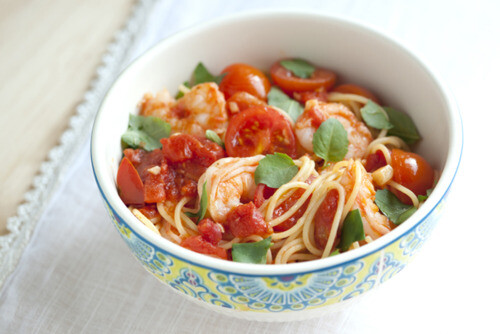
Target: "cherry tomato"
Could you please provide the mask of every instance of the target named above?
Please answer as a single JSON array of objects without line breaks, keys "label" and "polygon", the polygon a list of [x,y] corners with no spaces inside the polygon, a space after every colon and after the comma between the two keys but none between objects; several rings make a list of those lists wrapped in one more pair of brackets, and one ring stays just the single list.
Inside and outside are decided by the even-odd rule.
[{"label": "cherry tomato", "polygon": [[124,157],[121,162],[118,170],[117,177],[117,183],[119,195],[120,197],[126,205],[144,205],[144,186],[139,174],[133,165],[127,157]]},{"label": "cherry tomato", "polygon": [[270,107],[266,107],[256,106],[239,113],[233,117],[229,123],[225,138],[225,145],[228,155],[234,157],[246,157],[261,154],[271,154],[275,152],[285,153],[294,158],[296,155],[296,143],[292,125],[288,119],[276,110]]},{"label": "cherry tomato", "polygon": [[204,254],[218,258],[226,260],[228,259],[226,250],[220,247],[214,245],[208,241],[204,239],[202,235],[192,236],[185,239],[180,243],[180,246],[191,250],[198,253]]},{"label": "cherry tomato", "polygon": [[371,154],[367,156],[365,167],[368,172],[372,172],[386,165],[387,165],[387,163],[384,155],[381,150],[377,150],[376,152]]},{"label": "cherry tomato", "polygon": [[[414,192],[417,195],[425,195],[427,189],[429,189],[433,186],[434,178],[434,171],[428,162],[418,154],[404,151],[397,149],[393,149],[391,152],[391,165],[394,171],[393,180]],[[401,194],[397,191],[396,195],[401,199]],[[408,202],[407,198],[404,202]],[[402,195],[406,198],[408,196]]]},{"label": "cherry tomato", "polygon": [[353,94],[362,96],[367,98],[373,101],[378,104],[380,104],[380,100],[372,93],[368,90],[360,86],[353,84],[343,84],[334,88],[333,91],[345,94]]},{"label": "cherry tomato", "polygon": [[270,89],[270,83],[266,76],[258,69],[247,64],[237,63],[238,64],[233,64],[227,67],[221,72],[226,74],[221,81],[218,88],[224,93],[226,99],[228,99],[237,92],[246,92],[262,100],[267,101],[267,94]]},{"label": "cherry tomato", "polygon": [[337,210],[338,202],[338,191],[332,188],[327,194],[317,211],[314,218],[315,223],[314,226],[314,235],[316,244],[321,248],[325,248],[330,234],[331,229],[335,214]]},{"label": "cherry tomato", "polygon": [[336,74],[329,70],[318,68],[314,71],[310,78],[302,78],[295,76],[292,72],[281,65],[279,61],[272,65],[270,72],[273,81],[284,91],[288,93],[294,92],[313,91],[321,89],[326,91],[332,87],[336,80]]}]

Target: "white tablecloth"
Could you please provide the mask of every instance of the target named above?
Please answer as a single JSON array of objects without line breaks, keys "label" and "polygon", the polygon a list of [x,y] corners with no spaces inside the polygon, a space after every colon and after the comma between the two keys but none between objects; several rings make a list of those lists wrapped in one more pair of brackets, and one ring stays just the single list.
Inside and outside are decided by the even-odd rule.
[{"label": "white tablecloth", "polygon": [[[378,1],[346,0],[333,1],[162,1],[142,6],[146,13],[146,20],[134,20],[141,25],[136,40],[124,42],[128,50],[121,67],[159,40],[185,27],[217,17],[250,9],[265,8],[304,8],[363,20],[396,36],[417,53],[442,75],[453,91],[461,107],[465,131],[465,142],[463,162],[440,223],[428,242],[410,265],[395,277],[345,310],[320,319],[291,323],[261,323],[232,319],[206,310],[177,295],[146,272],[133,257],[108,219],[91,172],[88,142],[74,147],[76,158],[61,177],[14,272],[7,278],[0,292],[0,333],[136,333],[149,332],[186,333],[361,333],[496,332],[499,291],[497,238],[500,234],[497,195],[500,184],[497,169],[500,164],[498,144],[499,108],[496,98],[499,93],[500,26],[498,18],[500,6],[493,1]],[[110,67],[109,59],[105,59],[104,71]],[[18,252],[20,247],[13,247],[12,252]],[[105,88],[94,87],[94,92]],[[90,127],[83,131],[89,135]]]}]

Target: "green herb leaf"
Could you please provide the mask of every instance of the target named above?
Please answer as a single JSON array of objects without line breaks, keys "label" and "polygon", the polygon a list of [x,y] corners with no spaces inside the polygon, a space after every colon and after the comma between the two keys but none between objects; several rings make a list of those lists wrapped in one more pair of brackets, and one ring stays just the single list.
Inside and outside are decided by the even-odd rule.
[{"label": "green herb leaf", "polygon": [[208,197],[206,189],[206,181],[203,185],[201,197],[200,198],[199,209],[197,213],[194,213],[186,212],[186,215],[192,218],[197,218],[197,222],[201,221],[205,216],[207,209],[208,201]]},{"label": "green herb leaf", "polygon": [[361,110],[361,114],[363,119],[368,126],[378,129],[391,129],[393,126],[389,121],[383,108],[374,102],[369,100]]},{"label": "green herb leaf", "polygon": [[[178,91],[178,92],[175,97],[175,99],[178,99],[184,96],[184,93],[182,91]],[[190,88],[190,85],[188,81],[185,81],[183,84],[185,87]]]},{"label": "green herb leaf", "polygon": [[217,133],[211,130],[206,130],[206,134],[205,132],[206,138],[219,145],[224,149],[225,149],[225,147],[224,143]]},{"label": "green herb leaf", "polygon": [[421,202],[422,202],[428,199],[428,198],[432,192],[433,190],[433,188],[429,188],[431,189],[427,189],[426,194],[427,195],[418,195],[417,197],[420,203]]},{"label": "green herb leaf", "polygon": [[376,192],[375,201],[376,204],[379,208],[394,224],[399,225],[411,216],[416,210],[415,206],[403,204],[393,193],[386,189],[383,190],[379,190]]},{"label": "green herb leaf", "polygon": [[421,138],[416,127],[411,118],[407,115],[392,108],[388,107],[383,107],[389,117],[389,122],[394,126],[388,131],[388,135],[396,136],[404,140],[407,144],[411,145],[417,141]]},{"label": "green herb leaf", "polygon": [[131,114],[129,117],[129,123],[127,131],[121,137],[122,141],[132,148],[141,148],[148,151],[163,147],[159,139],[169,137],[171,128],[169,124],[159,118],[151,116],[147,117]]},{"label": "green herb leaf", "polygon": [[222,75],[216,76],[212,75],[207,69],[201,61],[196,67],[193,73],[193,79],[192,86],[194,86],[201,83],[212,82],[219,84],[224,76],[226,75],[226,73],[220,74]]},{"label": "green herb leaf", "polygon": [[333,250],[329,256],[330,257],[337,255],[341,254],[340,253],[340,249],[335,249],[334,252]]},{"label": "green herb leaf", "polygon": [[302,59],[296,59],[298,58],[294,59],[288,60],[283,60],[279,63],[288,70],[292,72],[295,76],[302,78],[310,78],[314,72],[316,70],[314,66],[308,62]]},{"label": "green herb leaf", "polygon": [[273,156],[269,154],[258,162],[259,164],[255,171],[254,177],[256,184],[263,183],[272,188],[278,188],[282,185],[290,181],[298,172],[298,168],[290,157],[283,153],[276,152]]},{"label": "green herb leaf", "polygon": [[340,122],[334,118],[330,118],[323,122],[316,131],[313,136],[313,149],[315,154],[325,160],[335,162],[343,160],[348,150],[348,136],[346,131]]},{"label": "green herb leaf", "polygon": [[260,241],[251,243],[237,243],[233,244],[232,249],[232,257],[233,261],[238,262],[260,264],[266,264],[267,252],[271,245],[271,237],[269,237]]},{"label": "green herb leaf", "polygon": [[279,108],[289,114],[294,121],[301,115],[304,109],[299,102],[291,98],[283,92],[277,87],[273,86],[270,90],[267,96],[268,100],[268,104]]},{"label": "green herb leaf", "polygon": [[344,221],[341,234],[340,242],[338,246],[341,251],[347,251],[354,242],[364,240],[365,236],[361,215],[358,208],[348,213]]}]

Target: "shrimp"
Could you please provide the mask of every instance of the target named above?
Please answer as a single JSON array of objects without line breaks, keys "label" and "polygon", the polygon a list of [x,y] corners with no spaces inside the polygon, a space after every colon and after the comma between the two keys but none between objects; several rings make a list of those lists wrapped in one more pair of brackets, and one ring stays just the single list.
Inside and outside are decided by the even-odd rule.
[{"label": "shrimp", "polygon": [[243,202],[247,202],[253,199],[256,187],[254,179],[254,174],[259,162],[264,156],[258,155],[253,157],[241,158],[224,158],[217,161],[210,166],[200,178],[198,184],[198,192],[201,198],[204,183],[205,184],[208,197],[208,203],[207,208],[211,217],[215,222],[222,223],[225,221],[228,214],[232,209],[238,206]]},{"label": "shrimp", "polygon": [[352,159],[362,158],[369,144],[372,140],[371,134],[367,127],[360,121],[356,117],[345,105],[338,103],[326,103],[315,100],[308,100],[305,105],[305,109],[295,124],[295,133],[302,147],[309,153],[313,153],[313,136],[316,131],[322,122],[332,117],[338,120],[343,126],[347,132],[349,144],[347,153],[345,159]]},{"label": "shrimp", "polygon": [[[387,233],[391,230],[390,222],[387,217],[380,213],[379,209],[374,202],[376,193],[373,184],[371,174],[367,173],[360,161],[354,161],[350,160],[339,182],[344,188],[346,192],[346,206],[352,205],[349,211],[359,209],[362,219],[365,235],[369,236],[374,240]],[[358,192],[352,204],[351,194]]]},{"label": "shrimp", "polygon": [[146,116],[153,116],[161,118],[170,124],[173,132],[177,132],[186,133],[198,136],[205,136],[205,132],[208,128],[214,131],[222,137],[227,129],[228,117],[226,110],[224,95],[219,90],[217,84],[213,83],[203,83],[195,86],[181,98],[177,101],[172,98],[167,90],[160,91],[154,98],[152,94],[146,94],[140,106],[140,114]]}]

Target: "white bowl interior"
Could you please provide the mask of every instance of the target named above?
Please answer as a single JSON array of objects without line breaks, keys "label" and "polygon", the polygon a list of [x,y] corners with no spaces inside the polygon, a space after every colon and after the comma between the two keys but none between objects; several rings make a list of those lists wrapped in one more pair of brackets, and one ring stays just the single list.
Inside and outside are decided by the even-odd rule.
[{"label": "white bowl interior", "polygon": [[[413,56],[399,45],[368,28],[339,19],[319,15],[292,13],[261,13],[235,17],[210,23],[202,28],[197,27],[178,34],[162,42],[130,66],[115,83],[102,105],[95,124],[93,136],[93,159],[97,177],[104,192],[113,207],[123,216],[132,217],[116,193],[115,178],[118,163],[121,156],[120,137],[127,128],[128,114],[137,112],[136,106],[146,92],[156,92],[166,87],[172,94],[176,93],[178,85],[189,78],[196,64],[201,61],[214,73],[218,73],[227,65],[237,62],[246,62],[266,71],[274,61],[284,57],[301,57],[317,65],[334,70],[339,76],[341,82],[357,83],[370,89],[386,104],[410,114],[424,139],[416,146],[416,151],[424,156],[434,168],[442,172],[449,157],[449,148],[453,146],[459,157],[458,136],[456,126],[459,116],[451,111],[454,107],[437,79]],[[442,176],[442,187],[436,190],[436,203],[448,188],[458,164],[458,158],[454,157],[452,166]],[[413,222],[424,216],[425,212],[416,217]]]}]

